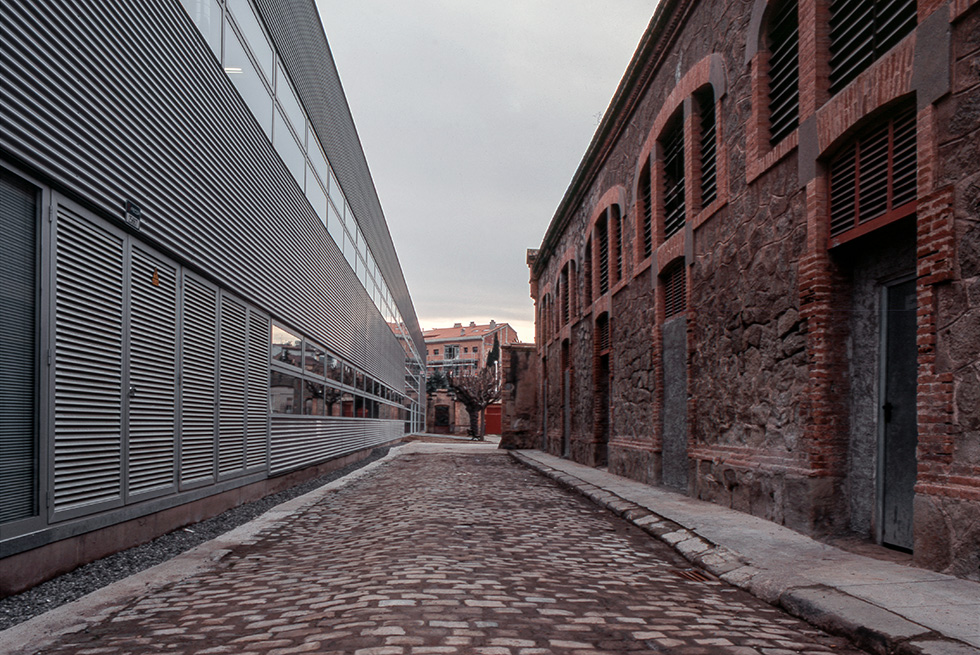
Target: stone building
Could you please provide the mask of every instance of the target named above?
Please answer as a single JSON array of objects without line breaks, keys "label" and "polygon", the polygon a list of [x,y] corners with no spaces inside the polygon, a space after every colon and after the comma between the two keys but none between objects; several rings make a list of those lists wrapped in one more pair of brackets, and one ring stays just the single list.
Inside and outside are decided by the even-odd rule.
[{"label": "stone building", "polygon": [[[426,347],[427,363],[427,375],[431,381],[439,380],[441,375],[466,373],[484,368],[496,340],[500,347],[519,342],[516,331],[510,324],[491,321],[487,324],[478,324],[472,321],[466,326],[458,322],[449,328],[433,328],[422,332]],[[447,434],[466,434],[470,426],[469,415],[462,404],[457,402],[444,386],[437,383],[430,384],[431,392],[427,398],[426,427],[429,432]],[[488,407],[486,413],[486,427],[489,434],[499,434],[501,411],[499,403]]]},{"label": "stone building", "polygon": [[904,0],[886,5],[865,0],[662,0],[537,250],[529,252],[542,406],[539,429],[549,452],[748,512],[814,535],[849,533],[913,553],[915,564],[980,579],[980,220],[980,5],[974,0]]}]

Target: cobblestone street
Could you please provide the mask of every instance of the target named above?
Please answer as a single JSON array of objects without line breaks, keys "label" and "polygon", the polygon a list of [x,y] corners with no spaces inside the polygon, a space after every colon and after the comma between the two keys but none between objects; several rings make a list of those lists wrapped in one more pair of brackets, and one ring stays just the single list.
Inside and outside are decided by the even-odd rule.
[{"label": "cobblestone street", "polygon": [[44,652],[78,655],[155,652],[261,654],[325,652],[389,655],[436,653],[534,654],[539,653],[724,653],[778,655],[794,653],[856,653],[845,641],[825,634],[742,592],[719,582],[685,579],[689,565],[671,550],[634,527],[514,462],[501,451],[406,453],[324,497],[295,517],[228,553],[211,572],[164,587],[120,606],[107,620],[64,638]]}]

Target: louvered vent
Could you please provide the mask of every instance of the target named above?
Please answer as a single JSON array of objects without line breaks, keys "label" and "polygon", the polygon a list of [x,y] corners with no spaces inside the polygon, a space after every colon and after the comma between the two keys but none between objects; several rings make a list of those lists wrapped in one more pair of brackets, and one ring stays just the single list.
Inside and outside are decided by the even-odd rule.
[{"label": "louvered vent", "polygon": [[831,56],[830,87],[831,93],[836,93],[914,29],[917,23],[917,4],[915,0],[832,0],[830,8],[830,42]]},{"label": "louvered vent", "polygon": [[36,191],[0,174],[0,217],[3,227],[3,237],[0,241],[0,293],[3,299],[3,348],[0,357],[0,479],[0,524],[37,515],[36,448],[37,387],[35,370],[37,355],[35,340],[37,291],[36,278]]},{"label": "louvered vent", "polygon": [[134,246],[131,265],[130,376],[128,471],[128,494],[135,495],[173,488],[175,480],[176,376],[176,309],[177,300],[175,268]]},{"label": "louvered vent", "polygon": [[698,96],[701,135],[700,142],[701,170],[701,208],[709,206],[717,197],[717,158],[715,105],[713,87],[709,86]]},{"label": "louvered vent", "polygon": [[237,473],[245,468],[245,437],[247,354],[246,327],[246,311],[244,307],[226,296],[222,296],[220,306],[219,385],[219,453],[218,458],[219,476]]},{"label": "louvered vent", "polygon": [[213,289],[189,276],[185,276],[183,290],[181,424],[180,456],[182,485],[213,481],[215,468],[216,374],[217,312],[217,294]]},{"label": "louvered vent", "polygon": [[590,238],[587,242],[585,252],[583,264],[584,268],[584,290],[586,301],[585,305],[590,305],[593,298],[592,254],[592,242]]},{"label": "louvered vent", "polygon": [[768,30],[769,48],[769,92],[770,144],[775,145],[798,127],[799,117],[799,39],[798,6],[797,0],[785,0],[773,8]]},{"label": "louvered vent", "polygon": [[619,282],[622,278],[623,265],[622,256],[622,216],[618,205],[613,205],[610,210],[610,214],[612,234],[611,246],[612,248],[611,259],[613,263],[613,282]]},{"label": "louvered vent", "polygon": [[664,238],[668,239],[684,227],[685,219],[684,147],[683,127],[680,121],[675,121],[675,126],[668,130],[662,142],[663,149],[664,185]]},{"label": "louvered vent", "polygon": [[865,131],[845,147],[830,163],[830,236],[837,236],[863,223],[891,214],[896,218],[912,213],[916,196],[916,158],[915,111],[912,106],[896,112],[886,123],[880,123]]},{"label": "louvered vent", "polygon": [[652,214],[652,188],[650,176],[650,168],[648,164],[643,170],[640,176],[639,189],[641,208],[640,214],[642,222],[642,229],[643,255],[644,259],[651,256],[653,247]]},{"label": "louvered vent", "polygon": [[248,364],[246,465],[249,469],[266,465],[266,448],[268,441],[270,408],[269,404],[270,364],[270,340],[271,328],[268,318],[250,309],[248,323]]},{"label": "louvered vent", "polygon": [[686,310],[686,288],[685,279],[686,273],[684,263],[680,263],[673,266],[666,272],[662,275],[665,306],[665,320],[680,314]]},{"label": "louvered vent", "polygon": [[611,334],[609,318],[607,314],[603,314],[596,320],[595,335],[595,339],[597,354],[601,355],[611,350]]},{"label": "louvered vent", "polygon": [[123,238],[97,227],[63,207],[59,207],[57,228],[56,271],[55,363],[54,508],[56,513],[121,501],[121,466],[123,314]]},{"label": "louvered vent", "polygon": [[607,293],[609,289],[609,245],[607,221],[608,215],[608,210],[602,217],[597,225],[597,241],[599,272],[599,294],[602,295]]},{"label": "louvered vent", "polygon": [[568,267],[566,265],[562,272],[560,279],[560,290],[561,320],[563,326],[569,322],[569,310],[570,296],[568,280]]}]

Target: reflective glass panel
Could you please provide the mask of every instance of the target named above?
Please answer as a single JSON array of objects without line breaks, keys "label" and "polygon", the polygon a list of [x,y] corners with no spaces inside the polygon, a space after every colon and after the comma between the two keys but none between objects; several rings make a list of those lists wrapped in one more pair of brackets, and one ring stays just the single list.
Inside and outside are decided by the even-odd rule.
[{"label": "reflective glass panel", "polygon": [[304,355],[304,368],[313,375],[320,378],[324,377],[324,362],[326,354],[323,349],[307,341],[305,344]]},{"label": "reflective glass panel", "polygon": [[342,403],[341,401],[343,393],[341,390],[327,385],[324,390],[324,415],[337,417],[342,415]]},{"label": "reflective glass panel", "polygon": [[275,324],[272,326],[271,341],[271,361],[297,367],[301,367],[302,357],[302,341],[299,336]]},{"label": "reflective glass panel", "polygon": [[300,142],[305,146],[306,122],[305,114],[297,97],[288,81],[287,75],[281,66],[277,66],[276,96],[286,116],[292,125],[296,134],[300,137]]},{"label": "reflective glass panel", "polygon": [[231,26],[226,23],[225,38],[225,52],[224,69],[255,118],[271,140],[272,136],[273,104],[272,96],[262,79],[259,73],[252,63]]},{"label": "reflective glass panel", "polygon": [[325,372],[327,380],[332,380],[338,382],[342,382],[342,365],[339,359],[328,353],[325,356]]},{"label": "reflective glass panel", "polygon": [[275,116],[274,145],[280,156],[296,180],[301,190],[304,188],[304,182],[306,163],[302,148],[287,126],[282,112],[277,110]]},{"label": "reflective glass panel", "polygon": [[263,29],[248,0],[228,0],[227,5],[232,11],[235,20],[266,78],[271,84],[274,59],[273,50],[266,37]]},{"label": "reflective glass panel", "polygon": [[329,192],[329,168],[324,155],[312,129],[309,128],[307,138],[307,154],[309,159],[312,164],[313,169],[319,178],[325,189]]},{"label": "reflective glass panel", "polygon": [[342,412],[342,416],[347,417],[354,417],[354,395],[349,392],[343,392],[341,398]]},{"label": "reflective glass panel", "polygon": [[272,369],[270,379],[270,391],[271,411],[275,414],[298,414],[302,412],[303,405],[301,392],[303,381],[298,377]]},{"label": "reflective glass panel", "polygon": [[189,15],[204,37],[213,52],[220,62],[221,56],[221,33],[222,23],[220,6],[216,0],[182,0],[184,6]]},{"label": "reflective glass panel", "polygon": [[354,369],[348,365],[344,365],[343,384],[350,386],[354,386]]},{"label": "reflective glass panel", "polygon": [[313,173],[312,168],[307,164],[307,173],[306,196],[317,215],[325,226],[327,225],[326,210],[327,212],[327,197]]},{"label": "reflective glass panel", "polygon": [[324,385],[320,383],[304,379],[303,384],[304,393],[303,398],[303,414],[321,416],[324,412]]}]

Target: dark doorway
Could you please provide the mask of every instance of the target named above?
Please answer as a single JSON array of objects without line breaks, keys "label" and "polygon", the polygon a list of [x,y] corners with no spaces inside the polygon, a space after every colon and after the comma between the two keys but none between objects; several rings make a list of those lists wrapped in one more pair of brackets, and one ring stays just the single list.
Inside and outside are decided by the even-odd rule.
[{"label": "dark doorway", "polygon": [[600,356],[598,360],[596,396],[597,425],[596,436],[596,466],[606,466],[608,462],[608,444],[610,428],[610,412],[611,406],[610,397],[611,387],[609,353]]},{"label": "dark doorway", "polygon": [[561,378],[562,400],[562,457],[569,457],[571,452],[571,371],[570,362],[569,343],[567,340],[562,343],[561,356],[562,380]]},{"label": "dark doorway", "polygon": [[884,287],[883,293],[882,316],[881,426],[879,457],[881,477],[880,489],[881,509],[881,540],[883,544],[909,550],[913,548],[913,505],[916,476],[917,419],[916,402],[917,368],[916,319],[916,285],[914,279]]},{"label": "dark doorway", "polygon": [[450,407],[447,405],[436,405],[434,409],[435,410],[434,419],[434,432],[440,434],[447,434],[450,430]]}]

